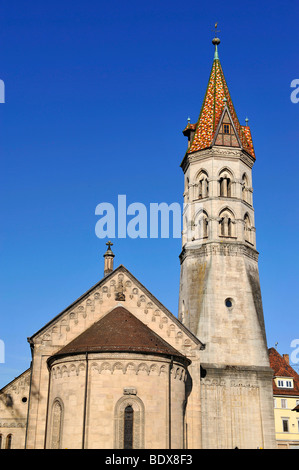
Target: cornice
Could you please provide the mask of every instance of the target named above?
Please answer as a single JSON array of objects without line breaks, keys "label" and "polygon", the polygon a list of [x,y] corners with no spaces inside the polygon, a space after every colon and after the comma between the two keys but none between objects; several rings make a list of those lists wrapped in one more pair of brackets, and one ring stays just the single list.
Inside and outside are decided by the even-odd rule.
[{"label": "cornice", "polygon": [[200,246],[193,247],[189,245],[188,247],[184,246],[179,256],[181,264],[188,257],[204,257],[216,255],[227,256],[245,256],[257,262],[259,254],[255,249],[246,245],[242,243],[230,242],[223,242],[221,241],[217,242],[213,241],[211,242],[205,243]]},{"label": "cornice", "polygon": [[201,161],[203,161],[208,158],[217,158],[227,160],[232,160],[239,159],[251,169],[255,163],[255,159],[247,152],[243,149],[222,147],[223,146],[214,146],[206,149],[200,150],[190,153],[187,151],[180,165],[182,169],[185,173],[191,163],[192,164]]}]

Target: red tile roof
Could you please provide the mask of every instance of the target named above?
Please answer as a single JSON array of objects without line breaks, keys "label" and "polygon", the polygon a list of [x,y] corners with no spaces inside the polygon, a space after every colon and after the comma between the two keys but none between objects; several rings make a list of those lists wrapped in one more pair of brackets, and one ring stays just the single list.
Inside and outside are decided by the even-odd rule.
[{"label": "red tile roof", "polygon": [[186,362],[190,363],[190,361],[178,351],[160,337],[147,326],[127,310],[122,307],[117,307],[95,323],[84,332],[59,351],[55,356],[68,355],[89,352],[120,352],[151,353],[177,357],[182,359]]},{"label": "red tile roof", "polygon": [[194,137],[188,150],[189,153],[207,148],[211,146],[218,124],[226,103],[231,115],[235,127],[243,148],[255,159],[254,150],[250,130],[248,126],[241,126],[237,117],[230,95],[219,59],[214,59],[212,69],[203,103],[198,120],[196,124],[189,124],[183,132],[185,132],[188,127],[193,129],[196,126]]},{"label": "red tile roof", "polygon": [[273,378],[273,395],[292,395],[299,396],[299,376],[297,373],[286,361],[277,351],[275,348],[269,348],[269,354],[270,366],[274,372],[274,377],[292,377],[294,384],[294,388],[285,388],[277,387],[274,380]]}]

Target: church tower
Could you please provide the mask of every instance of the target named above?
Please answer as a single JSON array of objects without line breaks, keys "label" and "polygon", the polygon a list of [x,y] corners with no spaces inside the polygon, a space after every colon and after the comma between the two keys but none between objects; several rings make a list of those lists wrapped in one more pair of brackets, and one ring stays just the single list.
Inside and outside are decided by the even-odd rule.
[{"label": "church tower", "polygon": [[183,134],[188,137],[188,148],[181,164],[184,175],[184,201],[179,308],[179,319],[206,345],[201,354],[201,386],[202,448],[271,448],[275,446],[272,388],[272,370],[269,363],[261,296],[256,245],[256,232],[254,220],[252,170],[256,158],[247,118],[245,125],[240,125],[223,72],[218,53],[219,39],[215,37],[213,41],[215,52],[212,68],[199,118],[195,124],[191,124],[189,119]]}]

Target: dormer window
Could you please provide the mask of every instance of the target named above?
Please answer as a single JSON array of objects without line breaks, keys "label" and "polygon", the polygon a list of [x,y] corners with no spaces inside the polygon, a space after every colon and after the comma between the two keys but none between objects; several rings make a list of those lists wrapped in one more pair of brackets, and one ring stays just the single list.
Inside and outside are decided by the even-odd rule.
[{"label": "dormer window", "polygon": [[293,388],[293,380],[291,379],[278,379],[277,382],[277,386],[280,388]]},{"label": "dormer window", "polygon": [[223,127],[223,133],[226,134],[230,134],[230,124],[224,124]]}]

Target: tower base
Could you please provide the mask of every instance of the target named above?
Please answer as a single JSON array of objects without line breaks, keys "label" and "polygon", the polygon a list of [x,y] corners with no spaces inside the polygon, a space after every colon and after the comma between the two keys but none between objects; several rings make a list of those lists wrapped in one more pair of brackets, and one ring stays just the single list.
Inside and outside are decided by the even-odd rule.
[{"label": "tower base", "polygon": [[220,366],[202,363],[203,372],[201,382],[202,428],[202,449],[232,449],[236,448],[243,449],[272,449],[276,448],[272,391],[272,380],[273,372],[272,368],[258,367]]}]

